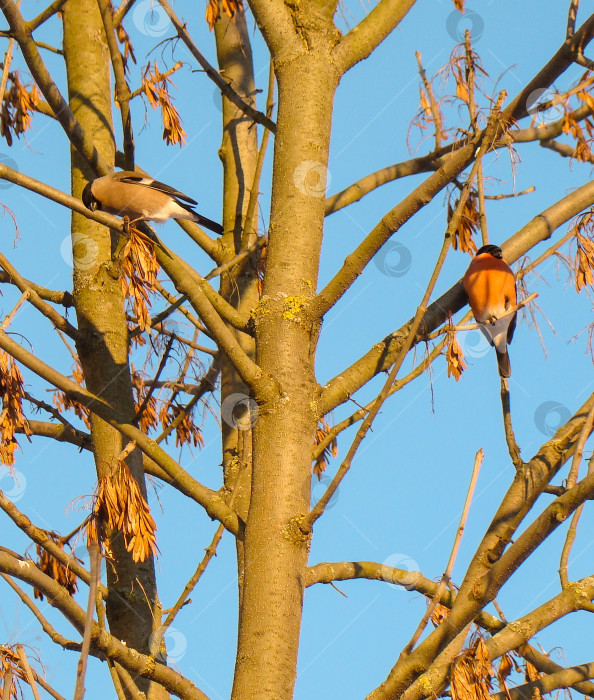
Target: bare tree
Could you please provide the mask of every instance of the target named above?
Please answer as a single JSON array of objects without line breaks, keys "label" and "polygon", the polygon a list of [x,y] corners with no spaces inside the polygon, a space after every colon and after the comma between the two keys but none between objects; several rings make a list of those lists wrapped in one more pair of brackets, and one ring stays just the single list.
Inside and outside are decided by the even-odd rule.
[{"label": "bare tree", "polygon": [[[462,577],[454,582],[452,571],[483,456],[479,451],[452,555],[440,581],[376,561],[309,563],[315,528],[349,470],[378,413],[397,392],[445,357],[450,375],[458,381],[466,365],[456,336],[469,318],[452,319],[467,303],[460,280],[435,299],[447,257],[488,244],[487,201],[526,194],[492,187],[483,173],[485,156],[519,152],[537,143],[582,168],[594,162],[594,77],[586,49],[594,35],[594,15],[580,19],[576,0],[546,64],[514,95],[485,86],[486,76],[468,30],[437,77],[428,76],[419,53],[420,106],[412,123],[434,139],[424,154],[366,175],[336,194],[325,197],[335,93],[342,78],[393,33],[415,3],[411,0],[381,0],[357,23],[341,33],[338,2],[263,0],[209,0],[206,13],[216,44],[218,68],[211,66],[168,1],[128,0],[114,8],[108,0],[56,0],[33,19],[15,0],[0,0],[7,27],[2,82],[2,134],[9,145],[31,127],[31,114],[39,113],[70,141],[71,192],[51,187],[51,168],[38,180],[1,162],[0,177],[45,198],[47,208],[69,207],[74,267],[72,289],[63,293],[41,286],[0,253],[1,282],[16,290],[15,306],[0,328],[2,462],[12,468],[18,443],[33,436],[71,444],[73,459],[82,451],[93,456],[97,485],[88,516],[73,532],[61,534],[36,522],[7,494],[0,492],[0,508],[36,548],[37,558],[0,546],[0,574],[53,642],[80,655],[74,697],[83,698],[87,655],[106,661],[118,698],[208,697],[183,671],[167,664],[165,636],[213,557],[225,531],[235,539],[239,593],[238,641],[232,695],[235,700],[291,698],[294,692],[304,596],[309,586],[353,579],[386,581],[426,596],[429,605],[410,641],[393,657],[393,666],[368,698],[431,698],[449,690],[455,698],[488,697],[497,676],[500,697],[526,697],[564,687],[594,695],[594,662],[565,669],[529,643],[536,633],[575,611],[594,611],[594,575],[572,582],[567,564],[583,508],[594,496],[594,469],[580,466],[594,423],[594,393],[525,461],[513,432],[509,387],[502,379],[501,396],[505,438],[516,473]],[[193,247],[213,264],[209,274],[163,243],[150,226],[87,209],[80,198],[86,183],[119,167],[142,174],[152,163],[137,162],[132,106],[144,98],[151,116],[160,109],[165,143],[181,146],[186,136],[171,94],[171,76],[184,68],[180,61],[137,69],[126,22],[142,3],[144,14],[156,12],[173,31],[172,57],[180,45],[221,92],[222,236],[214,240],[194,222],[178,221]],[[381,340],[370,338],[366,352],[322,386],[314,366],[324,317],[347,297],[356,279],[396,241],[401,228],[444,191],[449,196],[443,238],[431,252],[434,267],[417,302],[399,300],[410,319]],[[512,221],[502,250],[508,263],[518,262],[519,308],[531,308],[527,277],[553,255],[568,265],[578,291],[594,285],[593,182],[569,191],[561,183],[548,207],[530,221]],[[157,592],[155,523],[147,501],[147,476],[171,486],[186,498],[191,519],[204,512],[219,525],[204,555],[174,604],[164,612]],[[424,174],[407,195],[377,215],[376,223],[322,287],[319,276],[325,219],[394,180]],[[485,610],[533,552],[566,520],[570,521],[559,564],[559,593],[515,621]],[[176,447],[199,447],[204,441],[198,413],[204,407],[220,415],[222,468],[219,490],[207,487],[185,468],[166,442],[175,435]],[[25,683],[59,698],[21,646],[0,646],[3,698]],[[264,106],[258,109],[247,12],[251,14],[271,56]],[[17,312],[24,304],[32,306],[63,354],[26,343],[28,328]],[[357,428],[322,496],[311,504],[312,483],[328,466],[340,436],[353,425]],[[269,140],[273,142],[268,227],[261,230],[259,194]],[[62,635],[35,603],[44,596],[75,629],[74,640]],[[383,373],[387,375],[374,399],[352,411],[350,398]],[[58,49],[37,38],[45,25],[61,26],[64,44]],[[71,550],[84,537],[91,551],[87,568]],[[145,348],[143,370],[132,365],[131,354]],[[530,263],[524,256],[545,241],[549,246]],[[65,78],[59,78],[48,58],[62,61]],[[567,464],[569,472],[561,485],[552,482]],[[73,596],[83,583],[89,589],[82,602]],[[402,366],[426,350],[407,375]],[[337,408],[344,417],[331,426],[329,414]],[[54,403],[39,398],[48,386]],[[510,673],[523,670],[526,683]],[[584,67],[577,81],[570,70]]]}]

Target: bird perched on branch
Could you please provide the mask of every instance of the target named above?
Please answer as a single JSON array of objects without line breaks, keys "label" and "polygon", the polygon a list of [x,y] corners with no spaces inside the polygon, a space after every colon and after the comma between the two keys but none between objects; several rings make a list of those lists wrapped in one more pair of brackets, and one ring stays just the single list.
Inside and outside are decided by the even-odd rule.
[{"label": "bird perched on branch", "polygon": [[501,378],[508,378],[512,373],[507,349],[507,345],[511,342],[516,325],[517,312],[507,313],[517,304],[515,276],[508,264],[503,260],[501,247],[493,245],[485,245],[478,250],[463,278],[464,287],[475,318],[487,340],[496,350],[499,372]]},{"label": "bird perched on branch", "polygon": [[89,182],[83,190],[82,200],[86,207],[92,211],[99,210],[122,217],[127,217],[132,221],[151,220],[161,224],[170,218],[194,221],[217,234],[223,234],[223,226],[197,213],[193,208],[198,204],[195,200],[163,183],[131,171],[121,171],[112,173]]}]

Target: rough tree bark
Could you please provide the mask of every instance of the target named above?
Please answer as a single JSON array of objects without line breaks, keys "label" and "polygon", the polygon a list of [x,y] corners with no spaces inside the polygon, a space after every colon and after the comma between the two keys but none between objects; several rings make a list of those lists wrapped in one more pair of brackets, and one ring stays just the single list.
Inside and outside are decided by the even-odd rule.
[{"label": "rough tree bark", "polygon": [[[73,296],[80,337],[77,347],[87,389],[107,401],[127,422],[133,422],[135,411],[128,358],[129,342],[124,299],[119,280],[119,265],[114,257],[119,237],[118,233],[72,212],[73,272]],[[110,59],[103,26],[96,0],[69,0],[63,8],[64,50],[70,104],[74,114],[107,163],[113,164],[115,156],[111,103]],[[106,612],[111,632],[130,647],[146,654],[152,653],[150,637],[161,621],[161,608],[157,594],[153,556],[142,562],[134,562],[119,533],[111,541],[112,558],[106,565],[109,593],[106,600]],[[128,441],[115,429],[95,415],[90,416],[93,455],[98,478],[112,472],[116,466],[116,460]],[[76,150],[72,149],[72,194],[80,198],[84,185],[96,176]],[[141,454],[136,449],[127,460],[131,473],[147,497]],[[155,700],[169,696],[161,686],[136,676],[139,689]]]}]

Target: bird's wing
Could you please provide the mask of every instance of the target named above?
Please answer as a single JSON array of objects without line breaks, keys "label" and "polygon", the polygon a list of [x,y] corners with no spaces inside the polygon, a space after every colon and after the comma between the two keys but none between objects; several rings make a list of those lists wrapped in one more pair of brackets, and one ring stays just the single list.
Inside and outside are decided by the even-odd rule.
[{"label": "bird's wing", "polygon": [[517,319],[517,312],[513,314],[512,319],[508,327],[507,334],[507,344],[511,343],[514,333],[516,327]]},{"label": "bird's wing", "polygon": [[198,204],[195,200],[164,183],[155,180],[151,178],[142,176],[128,171],[123,171],[114,174],[114,178],[123,183],[139,185],[162,192],[170,196],[184,201],[192,205]]}]

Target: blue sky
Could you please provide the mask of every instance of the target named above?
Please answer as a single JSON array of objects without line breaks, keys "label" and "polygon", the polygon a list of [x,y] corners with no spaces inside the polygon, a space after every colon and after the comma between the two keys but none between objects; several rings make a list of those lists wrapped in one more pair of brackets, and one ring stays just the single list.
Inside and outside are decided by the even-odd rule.
[{"label": "blue sky", "polygon": [[[514,473],[504,441],[495,357],[475,331],[460,338],[469,366],[459,383],[447,378],[444,358],[385,404],[331,507],[316,527],[310,562],[367,560],[418,567],[429,578],[439,577],[447,564],[477,449],[484,448],[485,458],[452,579],[458,582]],[[566,3],[477,2],[467,7],[468,17],[460,19],[449,0],[420,0],[392,36],[368,59],[351,70],[342,81],[336,99],[330,160],[330,194],[381,167],[410,158],[406,133],[418,107],[417,50],[429,75],[445,65],[462,29],[468,26],[490,80],[513,97],[559,48],[565,36]],[[323,584],[307,590],[296,694],[299,700],[324,697],[361,698],[384,679],[426,607],[422,597],[384,582],[339,583],[348,599]],[[586,333],[571,341],[590,321],[591,301],[584,293],[577,295],[567,273],[550,260],[527,282],[547,320],[539,318],[546,354],[532,325],[521,319],[510,351],[513,373],[510,383],[514,429],[526,460],[592,392],[592,363],[586,352]],[[372,263],[325,320],[317,360],[318,381],[325,383],[414,314],[430,276],[445,230],[445,198],[440,195],[396,234],[411,264],[406,274],[391,276]],[[179,43],[173,57],[187,63],[174,77],[176,102],[189,138],[183,149],[162,144],[160,117],[138,101],[132,106],[139,166],[199,200],[201,213],[217,220],[221,211],[220,110],[216,89]],[[167,638],[171,660],[213,699],[229,697],[236,641],[236,582],[233,539],[226,534],[213,561]],[[17,485],[1,471],[0,488],[12,492],[18,505],[37,525],[68,533],[85,515],[73,500],[95,489],[92,457],[37,437],[17,455]],[[534,194],[488,203],[490,241],[500,244],[542,210],[591,178],[591,169],[532,144],[520,149],[521,161],[513,174],[505,151],[484,158],[489,194],[534,188]],[[0,200],[16,214],[21,238],[13,249],[14,230],[9,216],[2,221],[3,251],[23,275],[53,289],[71,287],[69,211],[10,185],[0,189]],[[170,487],[156,486],[150,497],[159,537],[159,592],[165,609],[175,602],[217,526]],[[344,258],[388,210],[427,176],[421,175],[391,183],[327,219],[320,277],[321,286],[339,269]],[[10,148],[0,145],[0,158],[10,158],[22,172],[69,191],[69,145],[57,126],[43,116],[35,116],[34,129]],[[520,616],[559,592],[557,568],[566,528],[562,526],[503,589],[498,600],[509,620]],[[0,641],[40,647],[48,679],[64,696],[72,695],[77,657],[47,642],[35,621],[4,588],[0,605]],[[591,638],[585,614],[575,615],[538,635],[538,644],[569,665],[592,661]],[[71,361],[46,321],[24,306],[13,325],[48,360],[69,374]],[[207,486],[220,486],[220,444],[214,420],[205,415],[205,448],[181,453],[180,463]],[[141,66],[155,43],[174,32],[161,15],[146,22],[149,3],[143,0],[125,22]],[[203,19],[203,6],[181,0],[174,5],[203,53],[215,63],[214,39]],[[570,578],[591,575],[593,517],[586,507],[570,563]],[[158,229],[164,240],[205,274],[212,266],[203,254],[190,247],[183,233],[171,222]],[[88,671],[87,698],[115,698],[105,665],[93,660]],[[435,297],[455,283],[467,268],[468,255],[451,252],[438,283]],[[250,16],[258,88],[266,89],[268,55]],[[27,540],[4,518],[2,545],[22,552]],[[351,28],[368,9],[367,4],[346,0],[343,12]],[[261,182],[263,227],[268,219],[270,161]],[[40,606],[60,631],[74,639],[77,634],[44,603]],[[55,80],[64,89],[63,71],[58,57],[43,53]],[[56,20],[39,33],[40,40],[61,43]],[[341,437],[339,457],[328,468],[332,476],[355,433],[351,430]],[[381,377],[354,397],[363,404],[378,392]],[[18,296],[4,288],[0,313],[9,313]],[[167,47],[149,55],[162,65],[174,63]],[[411,144],[420,155],[432,147],[412,132]],[[47,387],[26,373],[27,385],[42,397]],[[336,422],[357,408],[353,403],[334,412]],[[22,9],[28,19],[43,5],[29,2]],[[133,71],[132,88],[137,88],[138,71]]]}]

